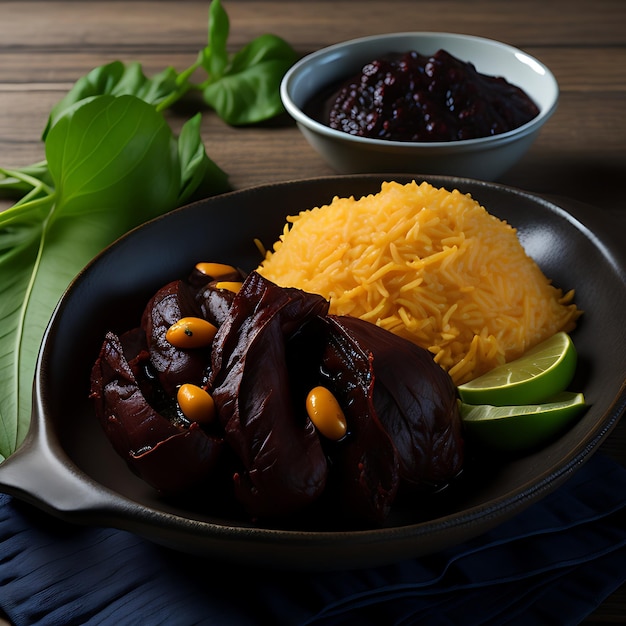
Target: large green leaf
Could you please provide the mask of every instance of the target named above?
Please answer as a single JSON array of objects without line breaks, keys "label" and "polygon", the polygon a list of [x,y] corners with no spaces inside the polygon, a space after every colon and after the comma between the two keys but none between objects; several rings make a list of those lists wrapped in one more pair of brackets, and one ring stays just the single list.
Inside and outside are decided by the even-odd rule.
[{"label": "large green leaf", "polygon": [[126,219],[134,223],[156,213],[153,206],[166,207],[175,205],[180,184],[177,145],[170,128],[162,116],[150,106],[136,97],[126,96],[100,96],[59,120],[52,129],[46,144],[46,155],[51,176],[55,182],[57,197],[55,217],[102,210],[115,212],[115,219],[122,222]]},{"label": "large green leaf", "polygon": [[178,82],[178,75],[172,67],[168,67],[151,78],[147,78],[143,72],[141,64],[137,62],[125,64],[117,60],[95,68],[85,75],[78,79],[70,90],[51,110],[42,138],[45,139],[50,129],[65,113],[69,109],[78,103],[93,97],[101,95],[133,95],[153,105],[159,105],[165,101],[174,102],[173,94],[179,97],[189,88],[186,81]]},{"label": "large green leaf", "polygon": [[180,185],[181,170],[176,142],[166,121],[153,107],[132,96],[102,96],[88,101],[61,119],[51,128],[46,141],[46,156],[56,191],[51,195],[0,213],[0,459],[9,456],[22,441],[30,422],[32,384],[37,354],[44,331],[56,303],[71,280],[90,259],[111,242],[129,229],[176,206]]}]

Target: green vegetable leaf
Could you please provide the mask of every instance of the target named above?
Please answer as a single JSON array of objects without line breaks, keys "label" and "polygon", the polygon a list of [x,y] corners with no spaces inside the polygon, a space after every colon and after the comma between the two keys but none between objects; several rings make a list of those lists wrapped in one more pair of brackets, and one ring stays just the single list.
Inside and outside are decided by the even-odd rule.
[{"label": "green vegetable leaf", "polygon": [[201,115],[197,114],[183,125],[178,141],[179,157],[181,165],[181,187],[178,199],[178,206],[207,196],[228,191],[230,187],[227,174],[220,169],[207,155],[200,134]]},{"label": "green vegetable leaf", "polygon": [[229,28],[228,18],[219,0],[212,0],[209,13],[209,30],[208,45],[200,52],[198,61],[208,74],[208,78],[200,85],[204,100],[227,123],[234,126],[246,125],[259,122],[273,117],[284,111],[279,91],[281,80],[287,70],[297,59],[297,54],[287,42],[276,35],[268,34],[261,35],[229,58],[226,46]]},{"label": "green vegetable leaf", "polygon": [[45,139],[50,129],[67,110],[79,103],[95,96],[104,95],[133,95],[150,104],[157,106],[167,101],[169,107],[177,99],[181,97],[189,87],[188,81],[180,78],[173,68],[169,67],[158,74],[149,79],[144,74],[140,64],[136,62],[126,65],[120,61],[115,61],[96,68],[78,80],[62,100],[57,103],[52,109],[45,129],[41,138]]},{"label": "green vegetable leaf", "polygon": [[280,83],[285,73],[296,59],[296,54],[284,40],[272,35],[264,35],[256,39],[234,55],[224,75],[218,81],[208,83],[203,92],[204,99],[218,114],[226,122],[234,126],[247,125],[271,118],[279,114],[284,110],[280,96]]},{"label": "green vegetable leaf", "polygon": [[216,78],[221,77],[228,63],[227,42],[229,36],[230,26],[228,15],[222,6],[220,0],[213,0],[210,5],[209,10],[208,34],[207,40],[208,44],[200,53],[199,57],[202,65],[209,76]]},{"label": "green vegetable leaf", "polygon": [[[46,143],[46,155],[51,176],[55,182],[58,212],[64,215],[84,212],[87,206],[90,212],[111,209],[111,198],[122,198],[130,219],[134,222],[137,216],[143,221],[152,211],[151,205],[155,203],[162,208],[174,206],[179,189],[180,175],[176,142],[166,121],[155,109],[137,98],[128,96],[99,96],[60,119],[53,127]],[[173,164],[177,165],[175,171],[169,171]],[[146,217],[140,214],[146,210]]]},{"label": "green vegetable leaf", "polygon": [[132,96],[102,96],[90,100],[59,120],[51,129],[46,141],[46,154],[55,189],[50,194],[0,213],[0,406],[0,458],[8,457],[23,440],[30,421],[31,388],[38,349],[46,326],[56,303],[71,280],[90,259],[113,240],[134,226],[175,207],[180,188],[181,168],[177,143],[163,117],[151,106]]},{"label": "green vegetable leaf", "polygon": [[267,34],[257,37],[233,56],[229,69],[229,73],[234,74],[244,71],[256,66],[262,66],[264,63],[272,61],[280,61],[285,66],[285,70],[297,60],[297,55],[291,46],[283,39],[275,35]]}]

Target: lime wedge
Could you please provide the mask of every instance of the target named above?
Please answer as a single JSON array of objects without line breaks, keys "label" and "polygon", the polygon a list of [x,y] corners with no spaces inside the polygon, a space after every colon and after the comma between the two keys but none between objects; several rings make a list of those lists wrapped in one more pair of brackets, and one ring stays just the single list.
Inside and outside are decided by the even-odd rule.
[{"label": "lime wedge", "polygon": [[586,407],[583,394],[565,391],[558,394],[543,404],[511,406],[473,405],[459,403],[461,416],[468,436],[485,445],[505,451],[523,451],[546,443],[564,430]]},{"label": "lime wedge", "polygon": [[520,358],[495,368],[475,379],[459,386],[458,391],[462,401],[469,404],[486,404],[500,406],[543,403],[556,394],[566,389],[573,378],[577,362],[577,352],[571,339],[566,332],[558,332],[551,337],[527,351]]}]

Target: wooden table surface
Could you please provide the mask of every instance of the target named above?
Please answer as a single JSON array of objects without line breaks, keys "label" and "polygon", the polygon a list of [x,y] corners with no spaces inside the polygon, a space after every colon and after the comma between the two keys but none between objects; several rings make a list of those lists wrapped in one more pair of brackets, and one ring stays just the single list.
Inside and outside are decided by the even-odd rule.
[{"label": "wooden table surface", "polygon": [[[492,38],[520,47],[552,68],[561,88],[559,107],[526,157],[499,181],[533,192],[569,197],[590,203],[614,218],[616,227],[626,234],[626,205],[623,192],[626,173],[626,6],[625,0],[517,0],[464,0],[414,1],[378,0],[286,1],[222,0],[232,23],[229,44],[234,50],[266,31],[282,36],[302,55],[344,39],[379,33],[416,30],[458,32]],[[0,167],[24,166],[44,158],[40,136],[51,108],[81,75],[111,60],[140,61],[148,76],[170,65],[179,71],[189,66],[206,42],[208,1],[40,2],[22,1],[0,3]],[[281,119],[252,128],[230,128],[208,111],[203,115],[202,132],[208,155],[228,173],[235,189],[267,182],[326,175],[334,173],[308,145],[290,120]],[[587,623],[626,623],[626,587],[617,591],[588,619]],[[601,448],[626,466],[626,422],[622,419]],[[175,132],[186,118],[172,114],[169,119]],[[10,205],[0,200],[0,210]]]}]

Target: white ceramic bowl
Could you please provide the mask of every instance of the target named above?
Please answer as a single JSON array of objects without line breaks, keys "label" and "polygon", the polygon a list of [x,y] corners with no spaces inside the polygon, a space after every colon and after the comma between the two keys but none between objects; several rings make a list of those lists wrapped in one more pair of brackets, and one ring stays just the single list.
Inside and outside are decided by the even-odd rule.
[{"label": "white ceramic bowl", "polygon": [[[544,64],[517,48],[492,40],[460,34],[429,32],[408,32],[365,37],[333,45],[312,53],[295,63],[285,75],[281,84],[281,97],[286,110],[294,119],[310,145],[339,173],[403,172],[460,176],[486,180],[495,180],[519,160],[532,144],[541,128],[557,108],[559,92],[558,84],[552,73]],[[525,91],[541,110],[537,117],[522,126],[502,134],[476,139],[438,142],[406,142],[358,137],[326,126],[303,112],[305,105],[324,88],[359,73],[363,65],[388,53],[415,50],[424,56],[433,54],[441,48],[463,61],[471,62],[480,73],[504,78]]]}]

